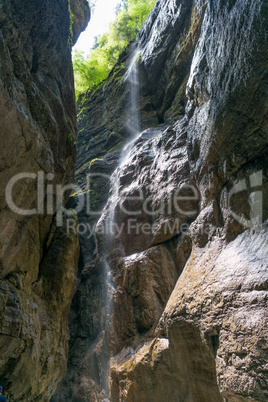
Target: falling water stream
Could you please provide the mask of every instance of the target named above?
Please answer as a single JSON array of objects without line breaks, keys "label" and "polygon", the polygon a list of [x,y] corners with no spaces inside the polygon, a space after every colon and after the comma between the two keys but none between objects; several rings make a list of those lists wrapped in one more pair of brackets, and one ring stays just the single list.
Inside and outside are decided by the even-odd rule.
[{"label": "falling water stream", "polygon": [[[126,87],[129,87],[129,101],[127,102],[126,113],[126,133],[129,138],[129,141],[122,151],[118,167],[111,177],[111,188],[108,207],[107,205],[106,228],[108,227],[108,237],[106,253],[108,255],[112,247],[113,240],[116,235],[114,231],[115,227],[115,209],[120,199],[120,172],[122,167],[128,163],[129,158],[133,145],[140,134],[141,128],[139,106],[139,77],[138,60],[140,55],[139,46],[135,43],[134,43],[131,50],[131,54],[124,80]],[[106,307],[105,326],[106,330],[110,327],[111,321],[113,302],[113,294],[115,290],[111,276],[110,267],[106,257],[103,262],[103,270],[105,285],[105,298],[104,302]],[[109,392],[110,365],[105,356],[100,366],[101,377],[100,379],[102,388],[106,391],[107,396]]]},{"label": "falling water stream", "polygon": [[115,208],[120,198],[119,187],[120,172],[123,166],[127,164],[130,154],[133,145],[140,134],[141,130],[139,103],[139,76],[138,61],[140,53],[139,46],[134,42],[131,52],[131,56],[128,68],[124,78],[125,83],[130,86],[129,104],[126,109],[126,129],[130,139],[123,149],[119,161],[119,166],[111,177],[111,193],[109,210],[107,218],[109,222],[110,235],[114,237],[113,229]]},{"label": "falling water stream", "polygon": [[126,130],[130,139],[129,141],[122,150],[119,160],[119,165],[111,177],[111,194],[109,200],[110,204],[108,210],[107,219],[109,223],[109,232],[111,237],[115,235],[113,228],[115,208],[120,197],[119,190],[119,185],[120,171],[123,166],[127,164],[130,154],[133,145],[140,134],[141,128],[139,106],[139,82],[138,59],[140,54],[139,47],[134,44],[128,68],[124,78],[125,81],[130,87],[129,103],[126,110]]},{"label": "falling water stream", "polygon": [[127,130],[129,134],[131,141],[139,134],[141,130],[140,117],[139,104],[138,106],[139,100],[140,85],[139,78],[139,73],[138,64],[140,53],[139,46],[134,43],[131,53],[132,54],[127,72],[126,72],[124,80],[130,85],[130,101],[129,105],[126,110],[127,122]]}]

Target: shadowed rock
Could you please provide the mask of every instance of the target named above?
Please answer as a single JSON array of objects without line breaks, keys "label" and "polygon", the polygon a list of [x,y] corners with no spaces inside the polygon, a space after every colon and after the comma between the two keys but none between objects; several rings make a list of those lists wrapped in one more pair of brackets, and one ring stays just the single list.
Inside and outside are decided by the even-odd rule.
[{"label": "shadowed rock", "polygon": [[[35,0],[23,1],[9,0],[0,2],[0,128],[2,148],[0,163],[1,196],[0,207],[0,280],[1,293],[0,334],[0,382],[9,401],[30,401],[37,400],[48,401],[56,391],[66,370],[68,350],[68,318],[71,300],[75,292],[79,248],[77,236],[69,236],[64,225],[57,228],[54,217],[55,209],[55,184],[62,186],[73,182],[76,150],[76,114],[71,56],[70,17],[68,1],[39,1]],[[31,173],[31,177],[17,177],[9,198],[4,192],[11,180],[17,174]],[[48,198],[47,183],[54,185],[52,196],[54,204],[47,214]],[[17,208],[24,210],[38,209],[36,213],[28,214],[18,213],[11,208],[10,197]],[[44,181],[41,191],[37,183],[38,171]],[[77,36],[79,28],[78,18],[73,26]],[[67,201],[70,189],[63,196],[63,205]],[[88,5],[85,9],[84,24],[89,14]]]},{"label": "shadowed rock", "polygon": [[[267,247],[267,158],[266,45],[267,6],[263,0],[233,1],[166,0],[157,2],[139,35],[140,56],[139,60],[141,135],[127,148],[122,148],[129,139],[126,126],[125,109],[129,101],[129,88],[124,78],[132,54],[126,51],[102,88],[87,95],[80,107],[79,122],[81,133],[79,140],[77,178],[84,184],[80,168],[91,161],[88,172],[110,172],[111,180],[92,179],[96,203],[101,209],[99,216],[81,214],[79,218],[97,224],[95,234],[89,242],[82,240],[83,247],[80,260],[81,283],[74,299],[71,320],[72,344],[67,375],[55,400],[62,401],[67,398],[80,400],[205,402],[210,401],[263,401],[267,400],[266,349],[267,259],[265,255]],[[112,223],[121,230],[113,236],[104,229]],[[179,194],[183,196],[182,204],[175,204]],[[132,228],[127,226],[131,218]]]}]

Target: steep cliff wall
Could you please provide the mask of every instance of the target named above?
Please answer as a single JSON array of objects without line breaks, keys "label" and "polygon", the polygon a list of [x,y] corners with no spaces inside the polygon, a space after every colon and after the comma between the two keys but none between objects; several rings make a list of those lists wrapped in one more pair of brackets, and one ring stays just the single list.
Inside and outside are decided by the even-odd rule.
[{"label": "steep cliff wall", "polygon": [[[1,226],[0,243],[1,312],[0,323],[0,382],[4,389],[9,401],[49,400],[51,395],[56,392],[59,383],[65,372],[68,350],[68,330],[67,325],[70,303],[76,288],[76,277],[78,254],[78,236],[69,237],[64,227],[57,227],[54,220],[56,185],[62,186],[73,182],[76,153],[76,114],[71,56],[72,35],[76,40],[79,30],[89,18],[89,8],[86,0],[77,1],[76,8],[80,10],[79,19],[74,9],[74,36],[72,32],[68,0],[28,1],[7,0],[0,3],[0,127],[2,146],[0,165],[1,194],[0,217]],[[68,197],[70,187],[63,197],[63,205]]]},{"label": "steep cliff wall", "polygon": [[[79,287],[73,302],[70,320],[71,342],[67,375],[55,400],[110,401],[165,401],[198,402],[267,400],[267,257],[267,139],[267,33],[267,2],[260,0],[233,1],[209,0],[166,0],[158,2],[139,35],[138,43],[127,50],[103,87],[81,99],[79,115],[78,159],[76,179],[81,189],[72,199],[73,207],[86,193],[90,208],[79,213],[81,254],[79,264]],[[129,119],[131,87],[127,78],[136,49],[139,83],[138,107],[143,133],[126,148],[122,147],[130,140]],[[118,230],[111,236],[110,225]]]}]

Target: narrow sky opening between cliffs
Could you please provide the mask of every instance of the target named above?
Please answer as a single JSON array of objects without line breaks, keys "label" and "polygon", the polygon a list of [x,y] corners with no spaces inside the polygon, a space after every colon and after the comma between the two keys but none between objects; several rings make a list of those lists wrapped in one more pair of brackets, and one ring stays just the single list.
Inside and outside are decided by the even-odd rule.
[{"label": "narrow sky opening between cliffs", "polygon": [[91,8],[92,12],[91,19],[86,30],[80,36],[76,44],[73,49],[79,51],[83,52],[88,55],[95,42],[95,37],[96,37],[108,31],[109,29],[109,23],[115,19],[116,15],[116,11],[122,2],[121,0],[96,0]]},{"label": "narrow sky opening between cliffs", "polygon": [[[76,94],[77,98],[88,90],[94,90],[102,85],[116,64],[118,63],[120,56],[130,43],[136,39],[144,22],[155,4],[156,0],[96,0],[93,9],[92,18],[88,26],[86,33],[82,35],[78,43],[74,48],[73,55],[73,62]],[[83,47],[85,51],[81,50]],[[122,63],[121,68],[124,67]]]}]

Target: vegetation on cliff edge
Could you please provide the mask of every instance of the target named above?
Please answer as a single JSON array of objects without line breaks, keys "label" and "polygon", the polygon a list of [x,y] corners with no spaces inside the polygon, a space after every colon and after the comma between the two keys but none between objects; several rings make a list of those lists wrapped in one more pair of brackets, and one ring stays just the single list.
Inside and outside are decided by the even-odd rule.
[{"label": "vegetation on cliff edge", "polygon": [[101,82],[107,78],[110,72],[118,60],[119,56],[129,43],[135,39],[145,20],[155,4],[156,0],[125,0],[122,6],[119,10],[116,18],[114,22],[110,23],[109,32],[97,37],[95,44],[88,57],[82,52],[75,51],[73,57],[73,61],[75,80],[76,94],[79,95],[87,90],[97,87]]}]

